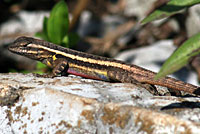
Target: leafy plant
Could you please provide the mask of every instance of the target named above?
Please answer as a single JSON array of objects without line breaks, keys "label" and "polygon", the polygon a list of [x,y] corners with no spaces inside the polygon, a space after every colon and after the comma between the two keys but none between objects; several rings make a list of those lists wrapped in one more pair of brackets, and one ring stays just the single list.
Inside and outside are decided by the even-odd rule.
[{"label": "leafy plant", "polygon": [[56,44],[61,45],[65,47],[70,47],[77,43],[78,39],[79,39],[77,34],[73,33],[69,33],[68,31],[69,25],[69,18],[67,4],[63,1],[65,0],[62,0],[56,4],[53,8],[50,14],[50,17],[45,17],[43,21],[43,28],[42,32],[39,32],[34,35],[45,40]]},{"label": "leafy plant", "polygon": [[178,13],[182,10],[192,6],[196,4],[199,4],[200,2],[200,0],[170,0],[166,5],[162,6],[157,9],[152,13],[144,19],[143,19],[141,23],[144,24],[145,24],[152,21],[160,19],[171,16]]},{"label": "leafy plant", "polygon": [[[190,38],[181,45],[167,60],[162,67],[159,72],[156,76],[155,79],[157,79],[165,76],[176,71],[188,63],[192,57],[200,53],[200,33],[198,33]],[[178,13],[182,10],[190,7],[196,4],[200,4],[200,0],[170,0],[170,1],[163,6],[162,6],[157,9],[144,19],[143,19],[141,23],[144,24],[145,24],[152,21],[173,15]]]},{"label": "leafy plant", "polygon": [[[63,1],[65,0],[62,0],[56,4],[51,11],[49,19],[48,17],[44,17],[43,23],[43,27],[42,32],[37,32],[35,35],[35,36],[50,42],[54,43],[58,45],[61,45],[65,47],[71,47],[75,45],[78,41],[79,40],[79,36],[75,33],[69,33],[69,18],[67,4]],[[37,68],[36,72],[41,74],[46,66],[40,65],[42,64],[38,62],[37,67],[35,68]]]},{"label": "leafy plant", "polygon": [[172,73],[181,68],[189,62],[191,58],[200,53],[200,33],[197,34],[193,36],[182,44],[168,59],[164,64],[160,70],[156,77],[156,79],[162,77],[166,76],[168,74]]}]

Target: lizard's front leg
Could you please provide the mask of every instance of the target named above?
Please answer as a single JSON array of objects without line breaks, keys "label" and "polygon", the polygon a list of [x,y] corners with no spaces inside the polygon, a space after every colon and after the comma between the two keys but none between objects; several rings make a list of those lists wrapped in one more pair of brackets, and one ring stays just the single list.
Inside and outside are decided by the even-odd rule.
[{"label": "lizard's front leg", "polygon": [[65,76],[69,73],[67,73],[68,67],[69,69],[68,62],[64,59],[57,59],[54,63],[54,67],[52,72],[52,76],[55,76],[53,77],[61,75],[61,76]]},{"label": "lizard's front leg", "polygon": [[54,60],[51,58],[47,58],[49,59],[45,59],[44,61],[41,61],[49,67],[53,69],[51,74],[45,74],[39,75],[41,74],[36,74],[37,77],[39,77],[52,78],[60,75],[62,76],[66,75],[65,76],[67,75],[67,71],[69,67],[67,61],[64,59],[58,59]]}]

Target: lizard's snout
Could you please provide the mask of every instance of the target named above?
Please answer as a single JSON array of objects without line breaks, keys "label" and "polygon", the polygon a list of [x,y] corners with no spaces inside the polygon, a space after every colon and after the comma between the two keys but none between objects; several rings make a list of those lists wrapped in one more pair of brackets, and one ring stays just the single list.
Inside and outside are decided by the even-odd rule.
[{"label": "lizard's snout", "polygon": [[17,47],[15,47],[17,46],[13,44],[9,46],[8,49],[9,51],[14,52],[15,52]]},{"label": "lizard's snout", "polygon": [[11,44],[8,48],[9,51],[16,53],[23,52],[23,51],[30,42],[27,37],[22,36],[22,37],[17,38],[12,44],[12,46]]}]

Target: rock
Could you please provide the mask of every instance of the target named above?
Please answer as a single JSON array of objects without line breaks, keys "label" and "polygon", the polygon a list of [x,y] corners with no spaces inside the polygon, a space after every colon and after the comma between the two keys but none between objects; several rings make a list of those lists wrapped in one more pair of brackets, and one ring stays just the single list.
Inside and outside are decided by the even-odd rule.
[{"label": "rock", "polygon": [[[169,96],[153,96],[148,91],[133,84],[121,83],[114,83],[85,79],[71,75],[67,77],[46,78],[36,77],[31,74],[25,75],[17,73],[11,73],[9,74],[0,74],[0,97],[1,101],[6,96],[8,103],[1,103],[0,118],[0,133],[5,133],[9,134],[14,133],[67,133],[71,134],[78,133],[86,133],[90,134],[103,133],[127,134],[148,133],[187,133],[194,134],[200,132],[200,114],[199,103],[200,99],[196,97],[186,97],[182,98]],[[9,96],[11,96],[11,101],[9,101]],[[16,96],[15,100],[12,96]]]},{"label": "rock", "polygon": [[47,12],[33,12],[21,11],[14,16],[16,17],[13,17],[1,25],[0,30],[0,35],[3,36],[14,34],[13,35],[18,33],[26,35],[31,35],[33,36],[34,34],[42,29],[43,20],[44,16],[49,16],[49,13]]},{"label": "rock", "polygon": [[149,1],[145,0],[126,0],[126,5],[125,9],[124,14],[128,16],[133,16],[133,15],[138,17],[139,21],[140,20],[144,19],[149,11],[152,7],[154,3],[157,0],[147,0]]},{"label": "rock", "polygon": [[7,50],[8,45],[10,45],[17,37],[22,36],[34,36],[36,32],[38,32],[42,30],[43,20],[44,16],[49,16],[49,12],[45,11],[31,12],[25,11],[21,11],[17,13],[14,16],[10,17],[10,19],[5,22],[1,24],[0,29],[0,62],[4,64],[0,64],[1,72],[8,72],[10,68],[16,68],[19,70],[33,70],[35,69],[36,61],[31,60],[21,56],[17,56]]},{"label": "rock", "polygon": [[199,27],[200,20],[200,16],[199,14],[200,10],[200,6],[199,4],[194,6],[190,8],[189,9],[189,16],[187,18],[186,22],[186,26],[188,37],[194,36],[193,35],[198,33],[199,31],[200,33],[200,25]]}]

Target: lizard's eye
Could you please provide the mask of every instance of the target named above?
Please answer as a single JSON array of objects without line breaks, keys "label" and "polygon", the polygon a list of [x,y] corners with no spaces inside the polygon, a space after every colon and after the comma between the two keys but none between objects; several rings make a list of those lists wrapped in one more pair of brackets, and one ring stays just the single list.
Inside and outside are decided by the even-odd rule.
[{"label": "lizard's eye", "polygon": [[26,47],[31,43],[29,43],[25,42],[21,44],[21,46]]}]

